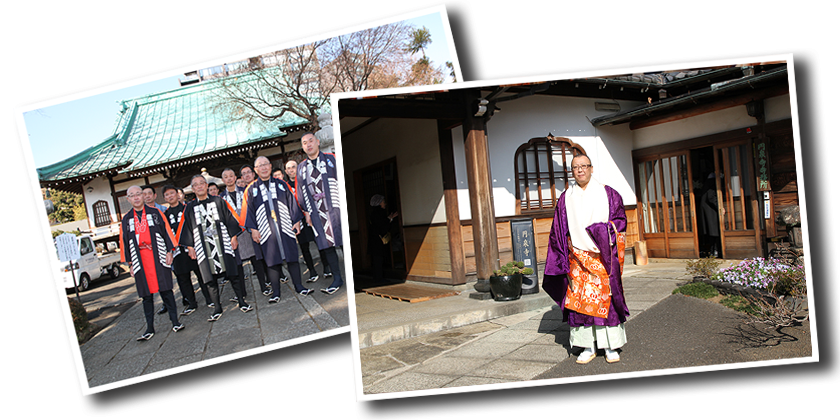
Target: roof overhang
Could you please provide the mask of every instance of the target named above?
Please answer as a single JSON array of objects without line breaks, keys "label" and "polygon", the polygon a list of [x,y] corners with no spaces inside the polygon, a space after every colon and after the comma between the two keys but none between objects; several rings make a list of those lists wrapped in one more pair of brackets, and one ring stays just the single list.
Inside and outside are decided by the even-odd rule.
[{"label": "roof overhang", "polygon": [[61,190],[81,194],[86,183],[96,178],[104,176],[111,177],[124,174],[129,178],[138,178],[156,174],[165,173],[170,170],[220,158],[278,146],[290,143],[284,140],[290,133],[311,129],[313,125],[309,123],[291,126],[281,127],[283,131],[276,135],[248,143],[191,156],[156,165],[140,168],[131,168],[132,162],[127,162],[119,166],[105,170],[62,179],[46,180],[39,180],[41,187]]},{"label": "roof overhang", "polygon": [[680,113],[687,109],[692,109],[694,114],[702,113],[733,106],[745,104],[753,101],[787,93],[789,88],[787,83],[788,75],[786,66],[753,75],[711,84],[708,88],[693,91],[677,96],[654,101],[626,111],[602,116],[591,119],[591,124],[596,127],[601,126],[631,123],[632,128],[638,128],[655,123],[660,123],[679,118]]},{"label": "roof overhang", "polygon": [[53,180],[40,180],[39,182],[42,188],[47,188],[82,194],[84,185],[88,182],[96,178],[104,176],[109,177],[115,176],[120,173],[120,171],[131,164],[131,161],[125,164],[108,170],[63,179]]}]

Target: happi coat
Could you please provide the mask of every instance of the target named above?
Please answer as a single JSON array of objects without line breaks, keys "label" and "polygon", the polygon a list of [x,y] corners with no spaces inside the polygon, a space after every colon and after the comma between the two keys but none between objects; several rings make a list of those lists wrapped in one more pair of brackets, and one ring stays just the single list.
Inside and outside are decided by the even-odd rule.
[{"label": "happi coat", "polygon": [[302,219],[303,215],[298,205],[290,185],[282,180],[271,177],[266,182],[258,178],[246,188],[246,197],[243,209],[245,213],[244,225],[247,229],[258,230],[260,234],[260,240],[259,247],[267,266],[275,266],[287,262],[298,262],[298,248],[296,236],[293,226]]},{"label": "happi coat", "polygon": [[[226,188],[218,194],[231,206],[234,211],[240,226],[246,233],[239,236],[240,247],[244,241],[250,241],[238,252],[236,252],[238,263],[245,259],[255,258],[261,260],[264,258],[261,250],[256,242],[251,238],[250,231],[244,227],[244,223],[246,214],[246,210],[244,205],[246,201],[245,194],[246,187],[241,189],[238,185],[233,193],[229,192]],[[248,254],[242,259],[242,251]]]},{"label": "happi coat", "polygon": [[[135,282],[139,298],[147,297],[161,290],[172,290],[173,286],[171,266],[166,264],[166,254],[175,247],[175,239],[171,229],[163,213],[156,208],[144,205],[144,211],[136,212],[133,208],[123,216],[120,227],[120,245],[121,261],[130,264],[130,270]],[[140,248],[143,243],[151,247],[154,264],[152,269],[144,265],[140,253]],[[153,270],[156,278],[147,278],[146,274]],[[136,223],[142,219],[145,212],[145,223]],[[144,241],[144,237],[148,238],[148,242]]]},{"label": "happi coat", "polygon": [[240,216],[244,199],[244,192],[245,188],[241,188],[236,186],[234,192],[229,192],[226,186],[219,192],[218,196],[224,199],[231,207],[234,211],[237,218]]},{"label": "happi coat", "polygon": [[590,326],[616,326],[626,321],[629,311],[626,305],[621,277],[621,266],[619,260],[619,253],[624,251],[618,249],[618,232],[626,232],[626,217],[622,199],[619,193],[608,186],[603,186],[606,190],[609,207],[609,223],[595,223],[586,227],[586,231],[600,252],[600,260],[609,275],[609,282],[611,297],[610,306],[606,318],[582,314],[566,308],[566,295],[569,282],[568,276],[570,269],[570,238],[566,200],[568,189],[562,193],[558,201],[550,233],[543,283],[543,288],[563,310],[563,320],[573,327]]},{"label": "happi coat", "polygon": [[[191,259],[186,252],[186,249],[178,245],[178,238],[176,237],[175,242],[176,246],[173,251],[173,262],[172,266],[173,270],[176,274],[182,274],[190,272],[197,268],[195,260]],[[166,217],[170,227],[173,232],[179,232],[179,228],[183,217],[183,213],[186,206],[182,203],[180,203],[176,206],[167,208],[164,212],[164,216]]]},{"label": "happi coat", "polygon": [[236,256],[231,244],[231,237],[237,235],[241,230],[237,219],[225,200],[217,196],[209,196],[202,201],[194,200],[186,204],[182,220],[177,236],[180,245],[193,247],[196,255],[196,261],[203,279],[207,281],[223,274],[229,278],[238,274]]},{"label": "happi coat", "polygon": [[304,212],[309,213],[312,227],[314,231],[315,241],[319,250],[342,245],[341,217],[340,216],[338,179],[335,155],[320,152],[314,163],[309,158],[299,163],[296,178],[297,197]]}]

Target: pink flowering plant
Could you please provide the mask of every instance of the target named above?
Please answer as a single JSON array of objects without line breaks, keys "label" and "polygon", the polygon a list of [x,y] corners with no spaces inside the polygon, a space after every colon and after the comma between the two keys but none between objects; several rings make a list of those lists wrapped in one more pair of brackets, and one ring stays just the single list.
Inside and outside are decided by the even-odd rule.
[{"label": "pink flowering plant", "polygon": [[802,265],[792,264],[783,260],[773,259],[765,259],[760,257],[742,261],[738,264],[721,270],[711,278],[715,280],[765,291],[776,295],[791,296],[798,296],[806,294],[806,289],[804,269]]}]

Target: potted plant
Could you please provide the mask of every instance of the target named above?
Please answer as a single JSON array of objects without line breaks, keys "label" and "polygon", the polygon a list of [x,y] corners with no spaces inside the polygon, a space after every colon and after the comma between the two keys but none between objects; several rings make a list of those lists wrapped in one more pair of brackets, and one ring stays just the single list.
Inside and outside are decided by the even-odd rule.
[{"label": "potted plant", "polygon": [[512,261],[499,269],[494,271],[493,275],[489,278],[490,288],[495,301],[505,301],[516,300],[520,298],[522,287],[522,276],[533,274],[533,269],[526,267],[522,261]]}]

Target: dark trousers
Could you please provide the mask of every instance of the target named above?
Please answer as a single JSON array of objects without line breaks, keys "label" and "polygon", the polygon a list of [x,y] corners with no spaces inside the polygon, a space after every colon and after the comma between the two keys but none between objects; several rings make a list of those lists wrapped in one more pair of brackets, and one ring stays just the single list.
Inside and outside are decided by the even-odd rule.
[{"label": "dark trousers", "polygon": [[344,283],[342,279],[341,272],[338,255],[335,247],[331,247],[323,250],[319,250],[323,253],[322,261],[326,260],[326,261],[332,269],[333,281],[330,287],[341,287]]},{"label": "dark trousers", "polygon": [[267,267],[263,259],[258,259],[255,257],[251,257],[249,260],[251,263],[257,276],[260,287],[262,292],[264,292],[268,289],[267,282],[268,284],[267,271]]},{"label": "dark trousers", "polygon": [[[314,264],[314,261],[311,254],[310,245],[310,241],[299,241],[300,249],[307,267],[309,268],[310,277],[317,275]],[[320,257],[323,268],[323,272],[325,276],[331,273],[331,267],[327,261],[326,256],[324,250],[319,250]]]},{"label": "dark trousers", "polygon": [[212,277],[209,281],[205,282],[205,286],[207,287],[209,293],[210,299],[209,299],[214,305],[214,314],[222,313],[222,306],[220,301],[220,297],[218,283],[218,278],[222,277],[221,273]]},{"label": "dark trousers", "polygon": [[[167,309],[169,316],[173,326],[179,325],[178,316],[173,292],[170,290],[161,290],[159,293],[162,299],[164,305]],[[154,332],[154,320],[155,312],[153,299],[154,295],[143,297],[143,307],[147,325],[146,332]]]},{"label": "dark trousers", "polygon": [[238,274],[235,276],[227,277],[230,281],[233,290],[238,302],[239,306],[246,306],[245,298],[246,294],[245,292],[244,277],[243,267],[240,264],[238,267]]},{"label": "dark trousers", "polygon": [[[273,266],[267,267],[267,272],[270,283],[273,290],[272,297],[280,297],[280,278],[284,275],[282,270],[283,264]],[[299,263],[295,261],[296,262],[288,262],[287,267],[289,272],[296,292],[303,290],[301,279],[301,273]]]},{"label": "dark trousers", "polygon": [[196,296],[192,282],[191,276],[191,272],[184,273],[176,274],[177,282],[183,298],[185,302],[185,306],[193,309],[197,308]]},{"label": "dark trousers", "polygon": [[201,275],[197,268],[194,272],[196,275],[199,286],[207,304],[212,302],[210,291],[207,285]]}]

